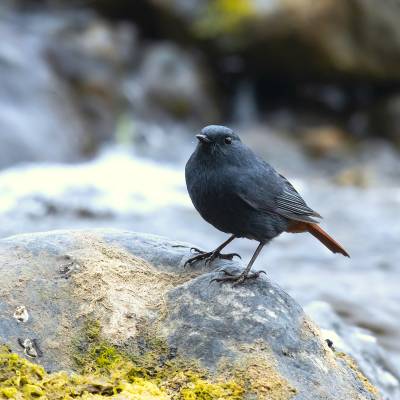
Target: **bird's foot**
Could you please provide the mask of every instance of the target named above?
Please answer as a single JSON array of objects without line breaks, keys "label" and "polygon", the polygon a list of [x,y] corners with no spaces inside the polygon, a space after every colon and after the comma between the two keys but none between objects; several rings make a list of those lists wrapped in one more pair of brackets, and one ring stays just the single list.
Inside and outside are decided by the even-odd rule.
[{"label": "bird's foot", "polygon": [[237,286],[243,283],[248,280],[253,280],[258,278],[262,273],[266,274],[266,272],[262,270],[260,271],[245,274],[244,272],[238,275],[237,275],[225,270],[221,270],[221,272],[223,272],[225,276],[224,276],[220,278],[215,278],[210,281],[213,282],[217,282],[221,283],[232,282],[232,286]]},{"label": "bird's foot", "polygon": [[205,260],[205,264],[207,265],[211,264],[214,260],[218,258],[221,259],[232,260],[236,255],[238,258],[242,258],[239,254],[235,253],[223,254],[218,251],[206,252],[194,247],[193,248],[192,246],[191,251],[198,253],[198,254],[190,258],[185,262],[184,267],[189,266],[198,261],[200,261]]}]

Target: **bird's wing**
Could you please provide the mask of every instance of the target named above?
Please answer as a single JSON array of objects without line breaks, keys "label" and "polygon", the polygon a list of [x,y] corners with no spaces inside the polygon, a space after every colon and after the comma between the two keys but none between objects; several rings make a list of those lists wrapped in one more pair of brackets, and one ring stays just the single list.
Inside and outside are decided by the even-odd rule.
[{"label": "bird's wing", "polygon": [[245,171],[238,171],[236,185],[236,192],[244,202],[253,208],[262,211],[274,212],[289,219],[303,222],[314,223],[320,222],[312,217],[322,218],[319,214],[310,208],[289,181],[284,177],[278,173],[268,164],[261,160],[259,160],[258,168]]},{"label": "bird's wing", "polygon": [[290,182],[282,175],[278,174],[284,184],[283,192],[276,196],[276,207],[275,211],[279,214],[287,218],[304,222],[318,223],[319,221],[311,217],[323,218],[322,216],[310,208],[303,199]]}]

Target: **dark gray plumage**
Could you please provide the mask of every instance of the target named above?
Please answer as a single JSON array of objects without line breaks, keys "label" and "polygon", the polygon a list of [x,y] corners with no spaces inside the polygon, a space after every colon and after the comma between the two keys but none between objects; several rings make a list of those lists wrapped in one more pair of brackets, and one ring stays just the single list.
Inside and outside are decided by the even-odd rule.
[{"label": "dark gray plumage", "polygon": [[259,276],[249,272],[254,261],[264,244],[285,231],[292,232],[309,231],[333,251],[348,255],[338,244],[316,225],[321,216],[309,207],[286,178],[279,174],[267,163],[256,155],[252,150],[242,143],[239,137],[230,129],[223,126],[212,125],[205,127],[198,136],[199,143],[186,165],[185,173],[188,192],[195,207],[203,218],[218,229],[233,235],[213,252],[205,253],[198,250],[199,254],[191,258],[188,263],[203,259],[210,262],[217,257],[232,259],[233,254],[223,255],[219,252],[233,239],[241,237],[257,240],[260,244],[244,273],[238,277],[228,276],[217,280],[227,280],[241,282],[246,278]]}]

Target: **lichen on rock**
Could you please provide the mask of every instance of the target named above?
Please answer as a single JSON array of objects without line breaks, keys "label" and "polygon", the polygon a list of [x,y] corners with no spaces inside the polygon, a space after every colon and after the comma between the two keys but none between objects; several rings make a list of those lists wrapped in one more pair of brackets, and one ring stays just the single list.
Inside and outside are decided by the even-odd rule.
[{"label": "lichen on rock", "polygon": [[234,363],[236,364],[230,368],[231,374],[236,382],[240,382],[246,389],[247,393],[253,393],[257,398],[273,400],[288,400],[295,396],[297,392],[296,388],[279,372],[277,361],[268,345],[264,342],[259,340],[251,344],[246,344],[239,347],[243,353],[243,357]]},{"label": "lichen on rock", "polygon": [[107,244],[95,235],[78,234],[76,238],[85,245],[76,251],[71,252],[71,256],[75,259],[79,266],[76,272],[72,275],[74,295],[81,301],[80,316],[89,316],[95,314],[101,325],[104,334],[115,343],[122,343],[131,337],[135,337],[139,321],[145,317],[155,316],[165,312],[165,293],[174,286],[191,278],[192,274],[177,275],[158,270],[142,258],[133,255],[119,246]]}]

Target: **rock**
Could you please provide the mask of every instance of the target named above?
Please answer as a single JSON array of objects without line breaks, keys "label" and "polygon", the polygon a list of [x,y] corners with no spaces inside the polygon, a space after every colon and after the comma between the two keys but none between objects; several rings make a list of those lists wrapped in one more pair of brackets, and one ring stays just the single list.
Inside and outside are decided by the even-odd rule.
[{"label": "rock", "polygon": [[109,140],[115,130],[118,116],[124,109],[123,79],[134,66],[140,54],[140,49],[137,39],[137,33],[134,25],[127,23],[111,24],[92,13],[80,14],[76,11],[76,21],[67,19],[65,27],[55,32],[48,44],[48,57],[53,67],[61,78],[68,84],[70,90],[74,95],[74,100],[87,127],[88,134],[93,149],[99,143]]},{"label": "rock", "polygon": [[168,116],[174,120],[193,121],[203,125],[210,121],[215,120],[218,116],[218,109],[212,97],[212,87],[206,65],[201,58],[179,47],[170,41],[150,44],[145,50],[137,71],[131,74],[131,79],[127,80],[125,89],[132,104],[134,113],[143,119],[149,120],[154,119],[159,120]]},{"label": "rock", "polygon": [[76,10],[69,13],[43,11],[30,14],[9,10],[4,12],[6,17],[1,27],[1,34],[5,41],[0,46],[0,168],[20,162],[33,161],[75,161],[94,153],[102,143],[111,139],[115,129],[116,118],[123,108],[124,97],[121,82],[137,56],[136,33],[133,25],[122,23],[112,25],[104,21],[93,13]]},{"label": "rock", "polygon": [[[38,362],[48,370],[73,369],[89,355],[104,369],[121,358],[116,351],[123,351],[131,372],[123,377],[130,380],[131,385],[139,381],[128,377],[139,371],[133,365],[147,359],[145,377],[156,376],[180,358],[187,360],[183,370],[173,372],[175,385],[171,388],[171,379],[164,377],[168,383],[166,390],[174,390],[186,399],[190,390],[213,390],[214,395],[207,398],[310,399],[380,399],[378,392],[361,373],[353,360],[346,354],[333,351],[324,340],[319,331],[297,303],[275,284],[264,278],[236,288],[210,281],[221,273],[202,266],[184,269],[183,264],[189,253],[190,245],[149,235],[112,230],[93,230],[89,231],[63,231],[15,236],[0,240],[0,273],[2,277],[0,296],[0,342],[9,346],[12,351]],[[204,370],[202,381],[185,386],[181,383],[193,364]],[[238,262],[218,261],[214,267],[238,270]],[[97,391],[113,391],[113,386],[104,387],[104,381],[98,380]],[[102,338],[94,348],[93,344],[99,334]],[[120,390],[133,390],[127,383]],[[6,353],[0,357],[10,360]],[[23,313],[26,318],[15,318]]]},{"label": "rock", "polygon": [[183,27],[181,31],[190,33],[196,39],[211,41],[215,46],[226,53],[238,51],[244,55],[245,62],[258,62],[257,67],[261,70],[267,69],[282,74],[282,70],[297,75],[306,74],[311,76],[342,75],[388,79],[399,78],[400,29],[398,24],[399,10],[397,3],[389,0],[382,2],[358,0],[325,1],[317,4],[309,0],[294,1],[290,0],[267,1],[243,0],[233,2],[218,0],[195,0],[188,2],[180,0],[147,0],[158,10],[179,22]]},{"label": "rock", "polygon": [[314,301],[306,306],[305,310],[311,317],[321,328],[321,335],[327,340],[331,340],[334,350],[344,352],[354,358],[362,370],[370,380],[380,391],[385,399],[396,399],[400,398],[400,371],[388,358],[386,353],[379,345],[376,339],[370,332],[365,329],[350,326],[343,321],[334,311],[330,305],[321,301]]},{"label": "rock", "polygon": [[[215,86],[209,69],[204,59],[196,53],[171,42],[162,41],[149,43],[144,49],[135,69],[131,70],[123,83],[122,89],[129,104],[129,110],[117,126],[117,141],[130,143],[139,157],[148,156],[157,160],[187,162],[187,152],[192,150],[192,145],[188,139],[192,139],[193,132],[197,132],[199,128],[219,119],[220,115],[220,108],[216,97]],[[183,151],[175,151],[178,147]]]},{"label": "rock", "polygon": [[15,163],[25,161],[70,161],[79,158],[82,149],[85,145],[85,136],[83,124],[66,93],[66,88],[54,73],[44,57],[44,39],[41,32],[33,32],[24,29],[26,21],[20,20],[14,15],[10,15],[4,19],[0,27],[0,34],[3,39],[0,49],[0,168]]}]

